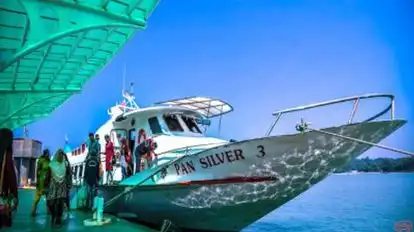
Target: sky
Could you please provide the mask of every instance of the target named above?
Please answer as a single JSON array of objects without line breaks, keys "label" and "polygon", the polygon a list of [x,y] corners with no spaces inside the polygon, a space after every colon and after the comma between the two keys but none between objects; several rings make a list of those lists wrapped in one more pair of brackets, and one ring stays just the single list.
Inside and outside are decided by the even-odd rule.
[{"label": "sky", "polygon": [[[66,133],[73,148],[83,142],[90,131],[96,131],[108,118],[107,109],[121,99],[123,64],[127,66],[127,82],[134,82],[134,89],[137,103],[143,107],[159,101],[189,96],[207,96],[220,98],[232,104],[235,109],[231,114],[224,115],[220,135],[217,129],[217,123],[209,130],[209,135],[241,140],[264,135],[271,122],[274,111],[301,105],[338,98],[369,93],[389,93],[396,96],[396,117],[408,120],[406,125],[382,142],[389,146],[414,151],[414,23],[414,2],[409,0],[319,1],[231,0],[182,0],[178,1],[161,1],[150,18],[147,29],[136,34],[100,73],[91,79],[85,86],[82,93],[75,95],[49,116],[28,126],[29,137],[43,141],[44,146],[53,150],[64,145],[64,138]],[[275,128],[275,133],[281,134],[294,131],[295,124],[302,117],[318,128],[343,124],[347,121],[352,107],[350,103],[307,113],[294,114],[284,117]],[[363,119],[381,110],[388,103],[383,100],[361,102],[356,119]],[[393,153],[373,148],[365,154],[371,157],[396,157]]]}]

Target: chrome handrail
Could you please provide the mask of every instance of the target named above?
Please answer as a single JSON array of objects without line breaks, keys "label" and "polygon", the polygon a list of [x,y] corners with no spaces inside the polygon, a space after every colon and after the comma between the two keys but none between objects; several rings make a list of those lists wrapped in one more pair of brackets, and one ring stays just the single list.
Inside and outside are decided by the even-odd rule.
[{"label": "chrome handrail", "polygon": [[386,98],[390,99],[390,104],[385,109],[373,116],[363,121],[366,122],[374,120],[380,117],[385,114],[391,110],[391,120],[394,120],[395,116],[395,96],[388,94],[368,94],[364,95],[343,98],[312,104],[291,108],[274,112],[272,115],[276,117],[275,119],[266,133],[266,136],[269,136],[272,132],[275,126],[280,119],[283,114],[307,110],[320,107],[341,103],[352,101],[354,101],[354,104],[347,124],[351,124],[353,120],[360,101],[360,100],[364,99],[377,98]]}]

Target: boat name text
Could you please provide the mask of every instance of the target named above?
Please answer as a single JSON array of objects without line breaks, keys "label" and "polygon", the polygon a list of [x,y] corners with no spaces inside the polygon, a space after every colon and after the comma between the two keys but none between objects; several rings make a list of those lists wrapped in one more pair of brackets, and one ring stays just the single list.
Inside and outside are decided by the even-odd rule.
[{"label": "boat name text", "polygon": [[[221,165],[225,163],[230,163],[241,160],[245,160],[242,149],[233,149],[235,150],[230,150],[205,156],[198,159],[199,165],[202,169],[210,168],[212,167]],[[174,165],[176,172],[177,175],[185,175],[194,172],[196,172],[196,167],[193,162],[194,161],[185,161],[187,162],[179,163],[175,163]]]}]

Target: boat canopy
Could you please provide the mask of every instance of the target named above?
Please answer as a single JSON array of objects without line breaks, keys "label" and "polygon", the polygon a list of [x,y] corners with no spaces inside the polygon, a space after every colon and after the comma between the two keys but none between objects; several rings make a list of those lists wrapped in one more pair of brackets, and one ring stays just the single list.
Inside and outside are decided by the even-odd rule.
[{"label": "boat canopy", "polygon": [[157,105],[164,105],[179,106],[188,109],[196,111],[201,114],[208,118],[212,118],[226,114],[233,111],[233,107],[229,104],[221,100],[207,97],[185,97],[187,98],[176,99],[162,102],[154,103]]}]

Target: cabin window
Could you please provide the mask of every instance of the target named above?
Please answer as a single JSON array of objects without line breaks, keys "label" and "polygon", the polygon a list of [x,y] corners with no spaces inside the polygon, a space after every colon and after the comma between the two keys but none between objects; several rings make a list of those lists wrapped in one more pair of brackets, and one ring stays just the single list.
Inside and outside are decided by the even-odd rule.
[{"label": "cabin window", "polygon": [[148,120],[152,134],[161,134],[162,132],[162,130],[157,117],[152,117],[148,119]]},{"label": "cabin window", "polygon": [[184,122],[190,131],[194,133],[202,133],[198,126],[193,117],[190,117],[182,116],[182,118]]},{"label": "cabin window", "polygon": [[79,168],[79,174],[82,179],[83,177],[83,165],[80,165]]},{"label": "cabin window", "polygon": [[76,180],[79,176],[78,169],[78,166],[75,166],[75,170]]},{"label": "cabin window", "polygon": [[163,116],[165,121],[167,125],[169,130],[172,131],[176,131],[180,132],[184,131],[179,122],[177,115],[172,114],[168,114]]}]

